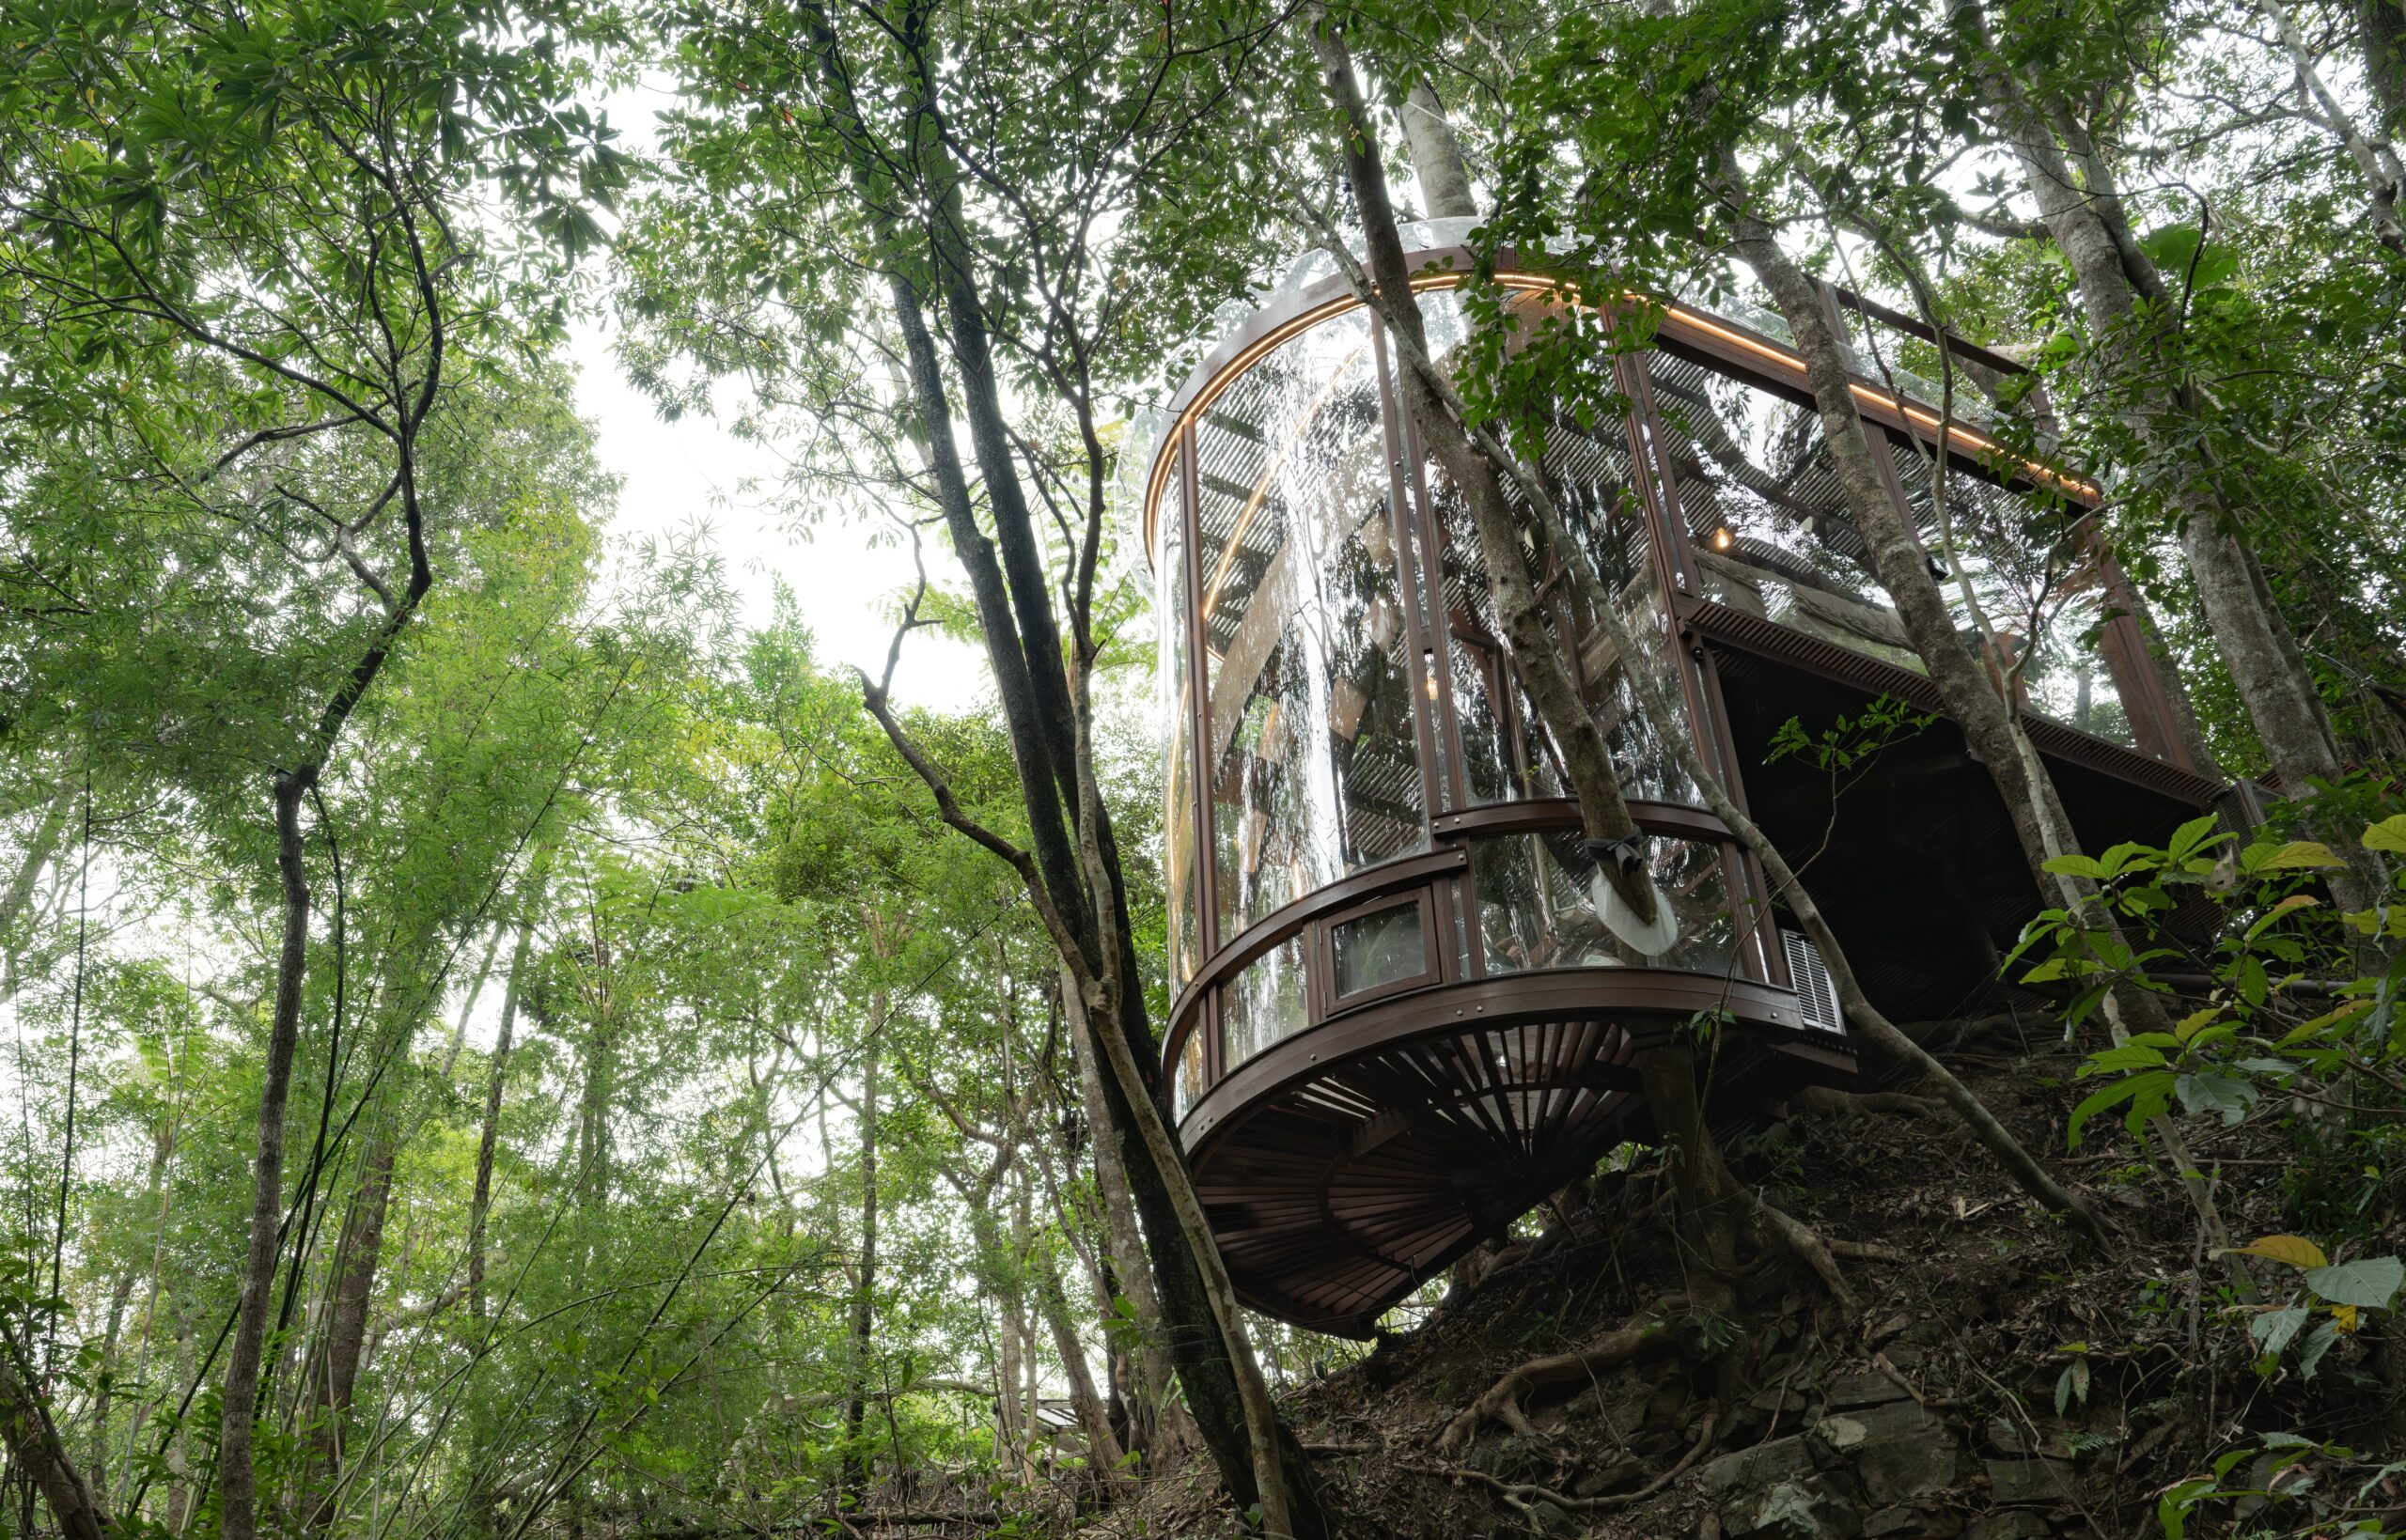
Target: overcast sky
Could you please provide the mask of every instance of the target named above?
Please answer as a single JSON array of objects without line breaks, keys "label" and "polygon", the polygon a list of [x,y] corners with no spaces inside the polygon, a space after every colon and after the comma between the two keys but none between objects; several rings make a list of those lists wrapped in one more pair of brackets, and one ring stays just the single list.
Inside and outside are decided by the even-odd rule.
[{"label": "overcast sky", "polygon": [[[781,580],[795,593],[824,664],[856,663],[877,673],[891,639],[890,608],[913,583],[908,549],[871,549],[855,529],[826,527],[807,541],[794,538],[771,503],[781,467],[770,446],[743,442],[712,419],[690,415],[674,423],[663,421],[651,402],[629,384],[612,351],[613,337],[604,319],[586,316],[574,328],[570,355],[580,370],[576,407],[598,429],[600,459],[624,480],[611,533],[620,542],[667,537],[702,526],[724,559],[749,624],[768,620],[774,583]],[[984,659],[973,648],[922,631],[910,638],[895,686],[896,698],[904,705],[958,710],[973,706],[988,689]],[[654,113],[671,99],[655,82],[613,92],[602,105],[627,148],[648,152],[655,145]],[[945,551],[930,551],[930,571],[938,582],[954,583],[960,574]],[[759,482],[761,492],[745,493],[746,481]]]}]

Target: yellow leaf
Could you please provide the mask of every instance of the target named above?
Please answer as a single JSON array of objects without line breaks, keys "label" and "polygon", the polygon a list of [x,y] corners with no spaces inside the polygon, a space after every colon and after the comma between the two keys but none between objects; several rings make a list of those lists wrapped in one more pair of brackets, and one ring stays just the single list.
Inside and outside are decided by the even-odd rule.
[{"label": "yellow leaf", "polygon": [[2198,1032],[2212,1021],[2218,1013],[2218,1007],[2209,1006],[2185,1017],[2175,1028],[2175,1036],[2185,1044]]},{"label": "yellow leaf", "polygon": [[2332,1307],[2336,1324],[2339,1330],[2351,1333],[2358,1330],[2358,1307],[2351,1304],[2339,1304]]},{"label": "yellow leaf", "polygon": [[2276,1234],[2262,1237],[2246,1246],[2228,1249],[2224,1254],[2250,1255],[2286,1264],[2303,1269],[2329,1266],[2327,1255],[2318,1245],[2307,1238],[2292,1235]]},{"label": "yellow leaf", "polygon": [[2362,843],[2367,848],[2375,850],[2406,853],[2406,813],[2389,817],[2367,828],[2362,837]]},{"label": "yellow leaf", "polygon": [[2245,863],[2251,871],[2337,868],[2344,864],[2324,844],[2313,841],[2291,841],[2273,849],[2259,859]]}]

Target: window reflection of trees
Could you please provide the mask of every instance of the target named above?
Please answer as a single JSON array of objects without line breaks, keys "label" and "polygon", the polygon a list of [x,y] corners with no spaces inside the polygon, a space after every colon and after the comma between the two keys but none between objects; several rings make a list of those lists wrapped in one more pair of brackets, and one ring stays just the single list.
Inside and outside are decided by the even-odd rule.
[{"label": "window reflection of trees", "polygon": [[1365,317],[1357,314],[1319,326],[1261,361],[1202,416],[1195,432],[1205,585],[1202,599],[1211,687],[1206,761],[1211,768],[1222,942],[1271,911],[1353,870],[1419,848],[1425,835],[1410,652],[1394,536],[1391,485]]},{"label": "window reflection of trees", "polygon": [[[1981,612],[1973,616],[1951,572],[1944,588],[1968,641],[1999,674],[2014,677],[2021,705],[2069,724],[2126,744],[2133,741],[2128,720],[2095,636],[2104,618],[2104,571],[2099,545],[2084,537],[2079,510],[2000,487],[1960,469],[1947,475],[1943,521],[1934,485],[1934,455],[1917,446],[1897,444],[1892,451],[1909,504],[1933,549],[1953,548]],[[1998,639],[1993,648],[1987,646],[1980,623]]]},{"label": "window reflection of trees", "polygon": [[1648,841],[1648,873],[1680,917],[1680,937],[1666,956],[1641,956],[1597,921],[1588,900],[1589,879],[1595,868],[1576,830],[1477,841],[1471,850],[1486,969],[1491,974],[1546,968],[1651,965],[1721,973],[1733,968],[1736,934],[1723,868],[1723,848],[1716,843],[1661,837]]}]

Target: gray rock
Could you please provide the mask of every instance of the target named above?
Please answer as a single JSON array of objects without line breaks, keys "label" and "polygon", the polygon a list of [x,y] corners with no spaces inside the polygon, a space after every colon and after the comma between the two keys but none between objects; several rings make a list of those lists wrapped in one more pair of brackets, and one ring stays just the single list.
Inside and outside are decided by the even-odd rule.
[{"label": "gray rock", "polygon": [[2025,1508],[2008,1508],[1997,1510],[1975,1519],[1961,1533],[1961,1540],[2050,1540],[2052,1532],[2047,1522],[2041,1516]]},{"label": "gray rock", "polygon": [[1868,1501],[1885,1506],[1955,1486],[1961,1478],[1963,1451],[1952,1430],[1940,1419],[1916,1403],[1904,1401],[1825,1414],[1813,1429],[1813,1437],[1851,1463]]},{"label": "gray rock", "polygon": [[1625,1441],[1646,1424],[1648,1404],[1655,1392],[1655,1387],[1632,1370],[1626,1368],[1604,1379],[1593,1393],[1603,1421],[1617,1439]]},{"label": "gray rock", "polygon": [[1960,1532],[1961,1518],[1953,1514],[1910,1504],[1898,1504],[1879,1510],[1866,1518],[1863,1531],[1864,1540],[1942,1540]]},{"label": "gray rock", "polygon": [[1833,1489],[1818,1472],[1816,1454],[1810,1439],[1795,1435],[1715,1459],[1704,1467],[1700,1479],[1728,1535],[1774,1537],[1778,1540],[1852,1540],[1862,1532],[1861,1511]]},{"label": "gray rock", "polygon": [[1841,1375],[1831,1379],[1826,1393],[1826,1404],[1833,1409],[1869,1406],[1912,1399],[1909,1392],[1885,1376],[1874,1370],[1860,1373]]},{"label": "gray rock", "polygon": [[1573,1496],[1583,1498],[1597,1496],[1627,1484],[1646,1474],[1650,1468],[1634,1454],[1622,1450],[1580,1473],[1568,1488]]},{"label": "gray rock", "polygon": [[2007,1460],[1991,1459],[1984,1462],[1992,1485],[1992,1498],[1997,1505],[2053,1503],[2069,1501],[2074,1486],[2070,1464],[2054,1459]]},{"label": "gray rock", "polygon": [[1786,1479],[1810,1477],[1816,1470],[1814,1457],[1805,1439],[1801,1435],[1783,1438],[1711,1460],[1704,1466],[1699,1475],[1704,1492],[1717,1501],[1727,1495],[1765,1487]]}]

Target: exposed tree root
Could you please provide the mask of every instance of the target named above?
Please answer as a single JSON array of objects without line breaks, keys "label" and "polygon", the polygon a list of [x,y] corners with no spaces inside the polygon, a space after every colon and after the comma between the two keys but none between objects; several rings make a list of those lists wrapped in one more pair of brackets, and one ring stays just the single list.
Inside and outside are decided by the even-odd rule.
[{"label": "exposed tree root", "polygon": [[1799,1093],[1794,1103],[1802,1111],[1848,1116],[1881,1113],[1929,1116],[1944,1115],[1948,1110],[1945,1101],[1898,1092],[1849,1092],[1830,1087],[1813,1086]]},{"label": "exposed tree root", "polygon": [[1815,1272],[1838,1306],[1850,1316],[1860,1314],[1861,1305],[1837,1265],[1829,1244],[1812,1228],[1768,1203],[1749,1189],[1742,1190],[1751,1205],[1753,1216],[1789,1251]]},{"label": "exposed tree root", "polygon": [[1517,1512],[1533,1519],[1540,1517],[1539,1505],[1551,1506],[1574,1515],[1609,1511],[1643,1501],[1656,1495],[1685,1472],[1713,1443],[1721,1412],[1717,1403],[1706,1412],[1694,1445],[1673,1465],[1643,1487],[1621,1493],[1580,1499],[1536,1484],[1508,1482],[1489,1473],[1464,1467],[1412,1465],[1403,1468],[1459,1481],[1471,1481],[1488,1487]]},{"label": "exposed tree root", "polygon": [[[1522,1435],[1535,1436],[1537,1432],[1521,1410],[1520,1400],[1531,1392],[1548,1385],[1585,1380],[1605,1370],[1670,1351],[1676,1345],[1676,1319],[1659,1319],[1644,1325],[1627,1326],[1605,1334],[1574,1350],[1528,1360],[1506,1375],[1447,1424],[1437,1444],[1448,1454],[1465,1448],[1487,1420],[1497,1421]],[[1683,1310],[1688,1302],[1682,1296],[1664,1300],[1659,1308],[1666,1313]]]}]

